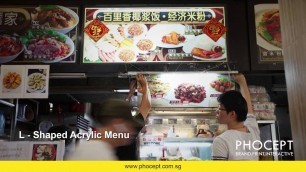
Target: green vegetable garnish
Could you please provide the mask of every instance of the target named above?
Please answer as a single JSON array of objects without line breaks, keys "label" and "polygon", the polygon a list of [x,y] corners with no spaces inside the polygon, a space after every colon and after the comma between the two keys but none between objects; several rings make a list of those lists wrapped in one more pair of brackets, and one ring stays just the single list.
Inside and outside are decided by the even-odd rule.
[{"label": "green vegetable garnish", "polygon": [[225,82],[230,80],[226,77],[221,76],[217,78],[219,79],[218,80],[222,82]]},{"label": "green vegetable garnish", "polygon": [[28,31],[27,35],[23,36],[21,39],[22,43],[26,45],[28,45],[29,41],[34,38],[38,35],[39,37],[43,35],[48,35],[48,37],[53,37],[57,38],[57,40],[61,42],[65,42],[66,41],[66,37],[64,35],[60,34],[55,31],[51,29],[32,29],[28,30]]},{"label": "green vegetable garnish", "polygon": [[43,11],[47,11],[52,10],[58,7],[56,6],[58,5],[40,5],[40,9]]},{"label": "green vegetable garnish", "polygon": [[267,31],[263,31],[263,35],[266,39],[270,41],[274,39],[273,38]]}]

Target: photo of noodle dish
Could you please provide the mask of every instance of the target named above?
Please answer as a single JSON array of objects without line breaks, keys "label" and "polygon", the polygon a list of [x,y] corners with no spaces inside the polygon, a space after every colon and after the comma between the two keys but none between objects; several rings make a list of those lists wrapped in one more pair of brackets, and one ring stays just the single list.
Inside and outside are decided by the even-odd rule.
[{"label": "photo of noodle dish", "polygon": [[20,40],[17,36],[13,36],[6,34],[1,34],[0,37],[0,63],[5,63],[14,60],[17,56],[23,52],[24,48]]},{"label": "photo of noodle dish", "polygon": [[133,24],[131,24],[123,25],[124,29],[124,36],[127,37],[133,37],[131,38],[138,37],[144,37],[146,34],[148,30],[147,26],[145,24],[141,24],[135,23]]},{"label": "photo of noodle dish", "polygon": [[135,62],[137,59],[138,52],[133,48],[121,48],[117,50],[115,54],[116,62]]},{"label": "photo of noodle dish", "polygon": [[48,63],[57,62],[65,59],[69,57],[74,51],[74,44],[72,40],[67,36],[63,34],[58,33],[53,30],[49,29],[51,30],[29,30],[27,34],[27,35],[22,37],[22,41],[25,46],[25,53],[28,55],[35,57],[39,57],[43,59],[42,62]]},{"label": "photo of noodle dish", "polygon": [[79,17],[78,16],[75,12],[68,8],[62,6],[52,5],[40,5],[40,6],[36,8],[36,13],[31,14],[34,21],[38,21],[39,24],[53,29],[58,32],[64,34],[72,30],[77,25],[79,21]]}]

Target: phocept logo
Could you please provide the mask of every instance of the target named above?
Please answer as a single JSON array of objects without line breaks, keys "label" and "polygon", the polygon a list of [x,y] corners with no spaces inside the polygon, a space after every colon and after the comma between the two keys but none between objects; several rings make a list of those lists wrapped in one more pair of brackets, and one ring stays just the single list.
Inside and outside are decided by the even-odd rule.
[{"label": "phocept logo", "polygon": [[264,141],[264,142],[259,140],[251,141],[244,141],[236,140],[236,155],[239,156],[254,156],[270,154],[274,155],[283,156],[293,156],[293,140],[268,140]]}]

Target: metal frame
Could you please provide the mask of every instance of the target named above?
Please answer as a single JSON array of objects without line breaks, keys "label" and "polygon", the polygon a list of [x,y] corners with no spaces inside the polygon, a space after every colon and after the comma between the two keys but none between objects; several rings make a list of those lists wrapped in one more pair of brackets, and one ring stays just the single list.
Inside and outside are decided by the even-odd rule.
[{"label": "metal frame", "polygon": [[[278,136],[277,138],[276,127],[276,121],[272,120],[258,120],[258,122],[257,120],[258,124],[268,124],[270,125],[271,135],[271,139],[274,140],[279,140]],[[279,160],[279,158],[277,154],[278,154],[278,151],[273,149],[274,154],[273,155],[274,160],[277,160],[275,161]]]}]

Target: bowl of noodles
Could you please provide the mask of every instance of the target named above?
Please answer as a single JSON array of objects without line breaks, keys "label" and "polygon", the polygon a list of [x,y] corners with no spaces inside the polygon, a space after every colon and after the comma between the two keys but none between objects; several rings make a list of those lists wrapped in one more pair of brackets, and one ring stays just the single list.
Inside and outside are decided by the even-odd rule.
[{"label": "bowl of noodles", "polygon": [[1,34],[3,35],[0,35],[0,64],[3,63],[9,62],[15,59],[16,58],[23,52],[24,48],[21,42],[17,37],[5,34]]},{"label": "bowl of noodles", "polygon": [[65,34],[69,32],[74,28],[76,27],[79,22],[79,16],[74,11],[69,8],[61,6],[55,5],[40,5],[40,6],[36,8],[37,12],[36,14],[32,14],[32,16],[35,20],[39,22],[39,24],[53,29],[54,30],[60,33]]},{"label": "bowl of noodles", "polygon": [[48,29],[44,30],[29,30],[26,36],[22,37],[22,41],[25,47],[25,54],[26,54],[33,57],[42,62],[47,63],[52,63],[61,61],[71,56],[74,51],[74,42],[66,35],[62,34],[50,29],[51,30]]}]

